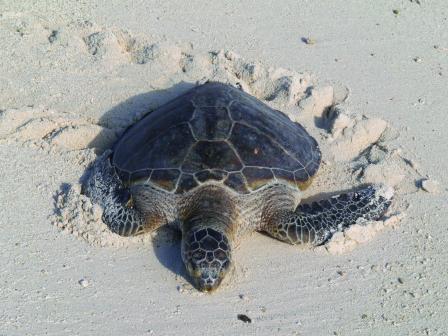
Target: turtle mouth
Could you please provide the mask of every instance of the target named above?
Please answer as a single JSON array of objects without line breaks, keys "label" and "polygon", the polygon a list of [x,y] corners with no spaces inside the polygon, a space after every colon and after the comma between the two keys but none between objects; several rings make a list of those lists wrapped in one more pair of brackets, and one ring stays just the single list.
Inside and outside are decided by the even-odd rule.
[{"label": "turtle mouth", "polygon": [[190,265],[190,267],[187,266],[187,269],[193,284],[196,289],[203,292],[211,292],[217,289],[220,285],[223,279],[227,273],[227,269],[218,268],[210,267],[200,268],[196,266]]},{"label": "turtle mouth", "polygon": [[219,286],[221,284],[222,278],[211,279],[211,278],[204,279],[202,277],[198,278],[195,278],[194,281],[195,287],[199,290],[203,292],[212,292],[216,290]]}]

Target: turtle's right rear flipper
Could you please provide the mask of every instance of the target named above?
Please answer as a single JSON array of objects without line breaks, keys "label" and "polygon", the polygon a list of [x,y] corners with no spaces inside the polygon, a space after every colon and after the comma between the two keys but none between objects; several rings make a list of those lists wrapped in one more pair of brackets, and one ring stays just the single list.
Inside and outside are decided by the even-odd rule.
[{"label": "turtle's right rear flipper", "polygon": [[309,243],[313,245],[321,245],[331,238],[335,232],[344,230],[351,225],[357,223],[360,219],[366,221],[377,220],[384,214],[390,205],[393,194],[393,189],[372,185],[355,192],[349,192],[308,204],[299,205],[295,211],[280,214],[277,223],[273,220],[271,225],[264,228],[267,232],[276,238],[294,244]]}]

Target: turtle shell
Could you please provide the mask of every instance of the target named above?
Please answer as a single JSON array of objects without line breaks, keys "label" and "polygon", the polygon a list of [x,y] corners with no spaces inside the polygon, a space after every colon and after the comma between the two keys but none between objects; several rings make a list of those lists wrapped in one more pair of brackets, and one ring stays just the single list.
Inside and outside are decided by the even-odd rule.
[{"label": "turtle shell", "polygon": [[317,143],[300,124],[293,122],[284,114],[271,108],[255,98],[229,85],[213,82],[209,82],[192,89],[183,95],[160,107],[129,128],[115,145],[111,161],[121,179],[125,184],[150,183],[174,193],[184,193],[210,180],[220,182],[240,193],[249,193],[275,180],[281,180],[292,185],[304,188],[318,169],[321,157]]}]

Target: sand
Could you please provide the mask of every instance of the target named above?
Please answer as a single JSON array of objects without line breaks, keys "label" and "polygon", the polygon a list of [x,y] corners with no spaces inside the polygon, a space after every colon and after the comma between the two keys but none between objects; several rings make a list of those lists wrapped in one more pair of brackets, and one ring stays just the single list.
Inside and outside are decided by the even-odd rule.
[{"label": "sand", "polygon": [[[448,329],[444,317],[448,312],[447,299],[446,222],[447,178],[443,172],[448,155],[445,117],[448,57],[446,6],[443,2],[376,2],[372,4],[342,1],[315,3],[285,1],[282,5],[237,3],[187,6],[180,2],[123,3],[118,1],[63,5],[50,1],[35,3],[24,1],[18,4],[0,3],[0,73],[3,85],[0,95],[0,145],[2,185],[0,189],[0,245],[5,254],[0,263],[1,275],[0,333],[10,335],[36,334],[176,335],[191,329],[191,334],[332,335],[443,335]],[[219,291],[211,295],[200,294],[187,282],[179,253],[179,236],[168,230],[132,238],[123,238],[111,233],[101,221],[101,209],[81,193],[82,175],[97,156],[112,145],[125,128],[162,104],[206,80],[216,80],[239,87],[304,125],[320,144],[323,160],[319,175],[304,195],[304,202],[369,183],[382,184],[386,193],[394,193],[394,203],[382,221],[356,224],[345,232],[336,234],[328,244],[314,249],[290,246],[258,234],[248,237],[236,253],[237,266]]]}]

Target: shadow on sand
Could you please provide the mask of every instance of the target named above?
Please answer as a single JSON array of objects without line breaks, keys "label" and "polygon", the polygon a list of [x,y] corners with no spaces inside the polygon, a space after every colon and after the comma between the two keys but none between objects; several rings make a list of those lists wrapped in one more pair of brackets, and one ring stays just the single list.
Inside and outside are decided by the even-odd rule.
[{"label": "shadow on sand", "polygon": [[152,242],[153,244],[153,250],[157,258],[163,266],[178,276],[180,276],[188,281],[189,278],[181,257],[181,232],[175,229],[168,226],[165,226],[157,230]]},{"label": "shadow on sand", "polygon": [[[156,90],[149,92],[136,95],[129,98],[107,111],[100,117],[99,122],[100,125],[112,129],[121,128],[125,128],[133,124],[158,107],[170,101],[186,92],[190,89],[196,86],[194,83],[180,82],[171,87],[163,90]],[[95,140],[90,143],[94,144]]]}]

